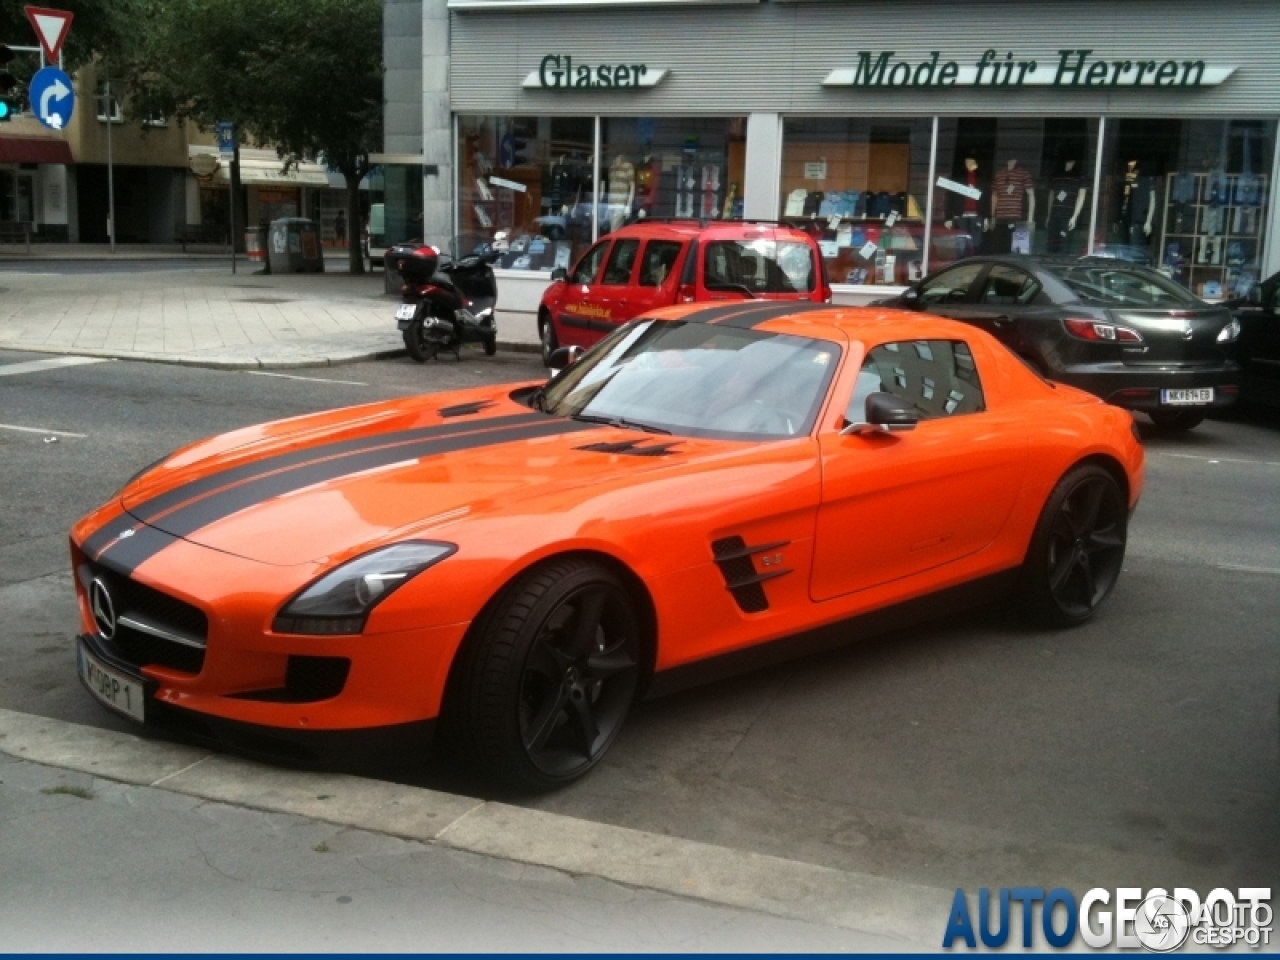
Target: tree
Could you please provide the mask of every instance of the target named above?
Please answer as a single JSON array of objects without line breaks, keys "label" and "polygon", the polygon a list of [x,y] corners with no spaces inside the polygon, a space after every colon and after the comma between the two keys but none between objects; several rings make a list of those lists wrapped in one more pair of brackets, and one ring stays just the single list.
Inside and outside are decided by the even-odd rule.
[{"label": "tree", "polygon": [[227,119],[258,143],[274,145],[285,164],[319,159],[342,174],[347,185],[351,272],[361,273],[359,183],[370,168],[368,156],[382,141],[382,0],[120,0],[129,11],[137,31],[112,70],[123,82],[132,114],[144,116],[157,112],[189,119],[206,128]]}]

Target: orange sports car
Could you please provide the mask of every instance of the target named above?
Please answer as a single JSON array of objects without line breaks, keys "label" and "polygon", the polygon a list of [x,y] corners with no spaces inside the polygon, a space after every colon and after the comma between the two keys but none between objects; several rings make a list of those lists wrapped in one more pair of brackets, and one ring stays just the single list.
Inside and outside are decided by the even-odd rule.
[{"label": "orange sports car", "polygon": [[437,723],[480,768],[520,789],[550,789],[583,775],[606,754],[636,698],[928,617],[1014,589],[1032,612],[1062,625],[1085,620],[1111,592],[1121,571],[1128,519],[1142,489],[1143,453],[1129,413],[1072,388],[1048,383],[988,335],[968,325],[889,310],[750,302],[672,307],[623,326],[549,381],[407,398],[265,424],[197,442],[139,473],[114,499],[76,524],[70,537],[82,628],[77,645],[80,678],[102,703],[140,722],[166,724],[243,752],[278,760],[317,761],[376,754],[423,755]]}]

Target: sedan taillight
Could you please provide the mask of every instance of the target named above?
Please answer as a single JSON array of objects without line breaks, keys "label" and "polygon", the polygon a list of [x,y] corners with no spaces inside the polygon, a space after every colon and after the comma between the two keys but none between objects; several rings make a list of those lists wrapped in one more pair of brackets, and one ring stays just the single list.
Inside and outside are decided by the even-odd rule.
[{"label": "sedan taillight", "polygon": [[1144,341],[1142,335],[1131,328],[1084,318],[1068,318],[1063,321],[1069,334],[1083,340],[1095,342],[1121,342],[1140,343]]},{"label": "sedan taillight", "polygon": [[677,295],[677,303],[693,303],[696,299],[696,291],[694,286],[690,284],[683,284],[678,288]]}]

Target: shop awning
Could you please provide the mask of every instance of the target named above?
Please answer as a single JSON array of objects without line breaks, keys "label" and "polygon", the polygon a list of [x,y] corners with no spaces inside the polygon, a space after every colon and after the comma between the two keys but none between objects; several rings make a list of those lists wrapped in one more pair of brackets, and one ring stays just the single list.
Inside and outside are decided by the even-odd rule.
[{"label": "shop awning", "polygon": [[34,137],[12,137],[0,136],[0,163],[70,164],[74,162],[69,146],[65,141],[58,139]]}]

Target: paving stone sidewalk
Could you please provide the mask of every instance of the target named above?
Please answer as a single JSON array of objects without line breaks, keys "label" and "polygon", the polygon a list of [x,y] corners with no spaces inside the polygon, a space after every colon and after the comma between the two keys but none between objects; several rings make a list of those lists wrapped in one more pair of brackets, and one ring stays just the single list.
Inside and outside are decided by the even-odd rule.
[{"label": "paving stone sidewalk", "polygon": [[[359,276],[336,272],[280,276],[230,272],[205,260],[188,269],[64,274],[32,262],[30,270],[0,272],[0,349],[105,356],[234,369],[324,366],[401,354],[404,348],[393,318],[395,298],[384,293],[381,272]],[[537,338],[533,315],[499,312],[500,348],[536,350]]]}]

